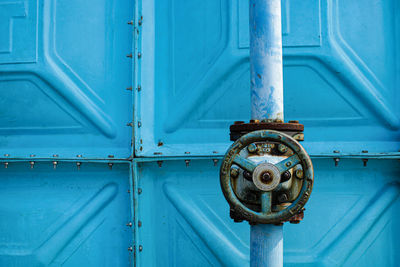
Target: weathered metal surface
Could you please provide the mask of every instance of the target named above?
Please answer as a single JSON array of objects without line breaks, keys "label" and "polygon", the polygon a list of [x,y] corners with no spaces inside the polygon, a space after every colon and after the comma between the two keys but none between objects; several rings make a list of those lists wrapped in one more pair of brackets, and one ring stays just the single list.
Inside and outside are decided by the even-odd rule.
[{"label": "weathered metal surface", "polygon": [[[338,150],[347,154],[355,154],[367,149],[370,153],[395,152],[399,146],[399,111],[395,106],[400,100],[397,90],[399,83],[396,70],[399,46],[396,31],[400,22],[396,19],[399,8],[396,0],[380,1],[366,0],[361,7],[357,0],[341,1],[302,1],[284,0],[282,4],[284,80],[285,120],[298,120],[305,125],[307,139],[302,143],[310,155],[318,155]],[[136,87],[141,86],[141,91],[134,90],[137,103],[135,115],[137,120],[142,122],[141,128],[135,127],[136,155],[153,157],[174,156],[187,156],[186,152],[196,156],[223,155],[231,143],[227,137],[227,128],[236,120],[247,121],[250,116],[249,67],[249,13],[247,0],[205,0],[200,2],[173,0],[165,1],[157,0],[144,3],[140,10],[144,22],[140,29],[142,54]],[[157,146],[160,140],[164,146]]]},{"label": "weathered metal surface", "polygon": [[260,0],[249,0],[249,6],[250,58],[250,84],[251,112],[251,118],[256,120],[269,119],[275,121],[283,121],[284,117],[283,98],[284,89],[283,88],[283,73],[282,50],[282,32],[281,9],[281,0],[272,0],[268,1]]},{"label": "weathered metal surface", "polygon": [[79,154],[93,158],[106,158],[111,154],[118,158],[128,158],[131,154],[132,128],[125,125],[132,120],[132,94],[124,89],[132,84],[132,60],[124,56],[132,50],[132,26],[125,23],[133,17],[133,1],[73,1],[12,0],[0,1],[0,155],[8,154],[13,158],[29,157],[32,153],[38,158],[48,158],[57,153],[62,158],[72,158]]},{"label": "weathered metal surface", "polygon": [[[338,167],[335,168],[331,158],[317,158],[313,160],[316,178],[311,199],[307,204],[306,216],[299,225],[288,224],[284,226],[284,266],[366,266],[395,266],[400,257],[396,252],[400,249],[400,245],[396,238],[400,233],[397,225],[400,219],[397,211],[400,207],[399,166],[398,160],[386,160],[370,159],[367,167],[363,167],[360,159],[343,159]],[[227,212],[228,205],[220,190],[219,181],[215,179],[219,174],[219,166],[215,166],[210,158],[197,159],[192,156],[190,166],[186,167],[183,158],[163,158],[162,168],[155,161],[140,161],[136,179],[137,187],[144,189],[140,195],[136,195],[138,206],[136,217],[143,223],[137,228],[138,236],[137,244],[143,245],[143,251],[137,254],[138,266],[250,266],[250,234],[248,222],[234,223]]]},{"label": "weathered metal surface", "polygon": [[[109,183],[118,184],[118,192],[113,200],[79,232],[55,259],[53,265],[77,266],[128,265],[135,253],[137,266],[247,266],[249,262],[249,228],[247,223],[233,223],[226,211],[227,205],[216,180],[222,156],[230,144],[227,128],[236,120],[246,120],[250,117],[249,68],[248,0],[77,1],[8,0],[0,2],[0,123],[2,208],[0,258],[6,267],[15,264],[19,255],[29,255],[31,247],[47,237],[60,217],[64,218],[75,211],[74,200],[81,205]],[[285,227],[285,266],[396,266],[399,261],[399,173],[398,86],[399,38],[398,1],[353,0],[343,1],[303,1],[283,0],[282,5],[285,100],[285,119],[298,119],[305,125],[307,139],[303,144],[311,156],[318,179],[315,183],[304,221],[299,225]],[[132,159],[132,173],[120,172],[121,164],[130,156],[132,130],[136,136],[134,142],[137,155],[149,157]],[[130,197],[133,219],[125,209]],[[125,182],[131,175],[131,189],[125,189]],[[56,69],[43,68],[54,60]],[[115,155],[110,171],[108,155]],[[333,157],[341,160],[335,168]],[[363,159],[368,159],[367,167],[363,167]],[[132,229],[136,233],[132,245]],[[76,162],[82,162],[78,172]],[[105,219],[95,231],[100,219]],[[31,170],[30,161],[36,162]]]},{"label": "weathered metal surface", "polygon": [[125,225],[133,220],[129,191],[130,187],[129,179],[130,163],[114,163],[112,171],[105,163],[93,163],[85,162],[78,171],[74,162],[60,162],[55,170],[51,162],[47,161],[35,162],[35,167],[31,169],[28,162],[12,162],[7,169],[0,167],[0,210],[1,214],[0,231],[0,266],[124,266],[133,265],[133,254],[127,250],[133,242],[133,235],[131,227]]},{"label": "weathered metal surface", "polygon": [[286,123],[281,122],[263,121],[256,120],[252,120],[248,123],[241,121],[237,121],[229,127],[230,131],[230,140],[235,141],[243,135],[253,131],[262,130],[275,130],[286,133],[292,136],[297,140],[302,141],[304,140],[304,136],[302,133],[304,130],[304,125],[299,123],[298,121],[290,121]]},{"label": "weathered metal surface", "polygon": [[284,259],[283,258],[283,226],[270,225],[266,224],[262,224],[258,225],[252,225],[250,235],[250,256],[251,260],[250,263],[250,267],[277,266],[283,266]]}]

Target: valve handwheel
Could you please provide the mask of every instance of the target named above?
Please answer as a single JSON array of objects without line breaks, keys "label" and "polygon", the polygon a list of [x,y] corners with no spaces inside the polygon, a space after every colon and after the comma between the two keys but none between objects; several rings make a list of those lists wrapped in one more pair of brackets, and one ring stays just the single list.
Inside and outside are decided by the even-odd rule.
[{"label": "valve handwheel", "polygon": [[[309,156],[299,142],[290,136],[281,132],[270,130],[259,130],[244,135],[235,142],[231,146],[226,153],[221,166],[220,173],[220,180],[222,191],[234,214],[238,214],[242,219],[254,224],[260,223],[267,224],[278,224],[289,220],[300,213],[308,200],[312,190],[314,175],[312,162]],[[279,185],[283,183],[282,176],[293,168],[299,165],[301,166],[302,176],[299,180],[301,184],[298,194],[284,206],[278,209],[272,207],[277,205],[273,203],[274,194],[278,194]],[[275,164],[272,162],[256,162],[248,157],[241,155],[241,151],[249,146],[248,151],[254,150],[257,143],[272,144],[277,147],[288,147],[287,157]],[[259,202],[258,207],[244,203],[235,190],[234,185],[238,175],[233,175],[231,169],[236,168],[235,165],[241,168],[248,175],[250,173],[249,179],[254,185],[259,195]]]}]

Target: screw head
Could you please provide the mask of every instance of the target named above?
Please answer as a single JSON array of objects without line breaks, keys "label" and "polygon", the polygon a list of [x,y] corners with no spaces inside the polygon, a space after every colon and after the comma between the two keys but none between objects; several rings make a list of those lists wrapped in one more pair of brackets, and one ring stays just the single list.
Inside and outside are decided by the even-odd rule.
[{"label": "screw head", "polygon": [[288,150],[287,146],[286,146],[283,144],[279,144],[278,147],[278,151],[283,154],[284,152],[285,154]]},{"label": "screw head", "polygon": [[271,174],[271,172],[270,174],[267,170],[267,172],[264,172],[261,176],[261,181],[264,183],[268,184],[272,182],[273,178]]},{"label": "screw head", "polygon": [[237,168],[231,168],[230,173],[231,177],[236,178],[238,177],[239,173],[239,169]]},{"label": "screw head", "polygon": [[295,176],[300,179],[302,179],[304,174],[303,175],[303,170],[301,169],[299,169],[295,171]]},{"label": "screw head", "polygon": [[256,145],[253,143],[249,145],[248,146],[247,148],[248,152],[253,153],[255,153],[257,150],[257,145]]},{"label": "screw head", "polygon": [[291,177],[291,172],[289,171],[285,171],[281,176],[281,183],[284,182],[288,181]]}]

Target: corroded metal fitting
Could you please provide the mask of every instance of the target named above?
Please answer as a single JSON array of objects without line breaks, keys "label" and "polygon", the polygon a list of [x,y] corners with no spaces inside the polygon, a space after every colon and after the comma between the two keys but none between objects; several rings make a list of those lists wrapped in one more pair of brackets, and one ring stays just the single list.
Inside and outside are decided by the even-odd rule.
[{"label": "corroded metal fitting", "polygon": [[[304,215],[304,206],[308,200],[312,191],[314,175],[312,162],[309,156],[302,146],[291,136],[282,132],[273,130],[260,130],[253,131],[240,137],[228,150],[222,162],[220,172],[220,182],[223,193],[230,206],[230,215],[235,222],[239,222],[245,220],[252,224],[280,224],[287,221],[293,223],[297,223],[301,221]],[[278,153],[278,157],[283,157],[280,162],[272,163],[251,160],[248,153],[262,153],[256,147],[250,146],[253,144],[259,144],[264,142],[267,144],[273,144],[275,150],[269,149],[273,146],[268,147],[264,150],[266,154],[274,153]],[[244,199],[237,190],[238,178],[240,172],[244,183],[252,182],[254,188],[247,188],[253,192],[257,192],[258,196],[253,199],[249,198]],[[282,189],[281,185],[290,179],[296,179],[299,191],[289,199],[289,196]],[[237,170],[239,166],[243,171]]]},{"label": "corroded metal fitting", "polygon": [[250,120],[250,122],[246,123],[243,121],[235,121],[233,125],[230,126],[230,140],[235,141],[245,134],[255,131],[262,130],[274,130],[285,133],[291,136],[298,141],[303,141],[304,139],[303,130],[304,132],[304,125],[299,123],[299,121],[290,121],[287,123],[267,120],[263,121],[255,120]]}]

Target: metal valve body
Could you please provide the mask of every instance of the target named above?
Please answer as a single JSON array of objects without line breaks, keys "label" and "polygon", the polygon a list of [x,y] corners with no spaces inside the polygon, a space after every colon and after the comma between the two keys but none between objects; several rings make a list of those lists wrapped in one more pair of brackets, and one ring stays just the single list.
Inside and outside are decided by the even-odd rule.
[{"label": "metal valve body", "polygon": [[273,130],[258,130],[243,135],[229,148],[222,163],[220,173],[220,180],[223,193],[230,206],[230,215],[236,221],[246,220],[253,224],[263,223],[278,224],[288,221],[299,222],[298,215],[301,214],[312,190],[313,180],[313,166],[310,158],[302,146],[293,138],[287,134]]}]

